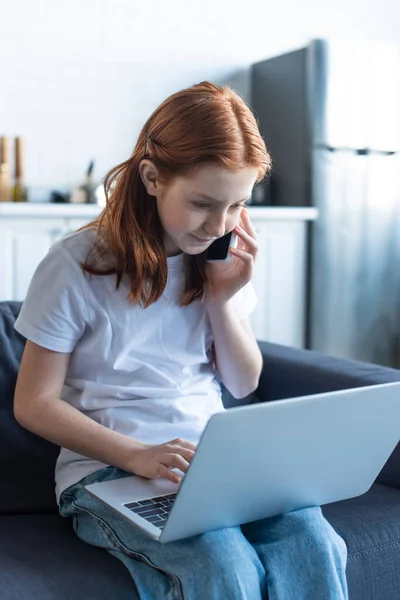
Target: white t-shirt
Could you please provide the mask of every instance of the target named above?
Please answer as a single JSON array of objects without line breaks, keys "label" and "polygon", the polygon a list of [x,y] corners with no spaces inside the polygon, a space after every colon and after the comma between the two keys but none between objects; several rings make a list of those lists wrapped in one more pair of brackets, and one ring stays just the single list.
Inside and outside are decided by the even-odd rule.
[{"label": "white t-shirt", "polygon": [[[180,307],[178,302],[184,281],[183,254],[167,258],[168,268],[167,285],[161,298],[146,309],[131,304],[126,300],[130,285],[123,278],[119,290],[115,289],[115,276],[87,276],[79,266],[86,258],[95,238],[94,229],[88,229],[70,235],[53,245],[36,270],[15,327],[23,336],[37,344],[53,351],[72,353],[63,388],[61,398],[97,422],[114,430],[150,444],[162,443],[179,436],[196,444],[211,414],[223,410],[220,386],[215,376],[211,352],[213,337],[204,302],[196,301],[186,307]],[[65,489],[89,474],[107,465],[62,447],[57,461],[55,474],[57,501]],[[251,283],[241,289],[231,300],[239,319],[247,318],[258,301]]]}]

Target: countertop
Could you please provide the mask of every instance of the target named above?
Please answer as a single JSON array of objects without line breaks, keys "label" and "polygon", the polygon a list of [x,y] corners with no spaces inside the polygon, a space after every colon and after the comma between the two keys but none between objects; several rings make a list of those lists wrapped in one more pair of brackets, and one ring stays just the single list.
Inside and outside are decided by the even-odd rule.
[{"label": "countertop", "polygon": [[[102,209],[96,204],[67,204],[31,202],[23,203],[0,202],[0,218],[5,217],[62,217],[71,217],[92,218],[97,216]],[[248,209],[251,217],[258,220],[297,220],[312,221],[317,219],[318,215],[318,210],[313,207],[280,207],[258,206],[249,205]]]}]

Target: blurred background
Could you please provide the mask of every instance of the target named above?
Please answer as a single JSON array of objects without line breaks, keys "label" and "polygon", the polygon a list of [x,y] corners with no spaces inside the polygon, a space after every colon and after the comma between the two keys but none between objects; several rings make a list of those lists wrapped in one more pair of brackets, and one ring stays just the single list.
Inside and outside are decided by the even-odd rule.
[{"label": "blurred background", "polygon": [[[94,217],[102,203],[100,182],[108,170],[131,154],[140,129],[153,110],[171,93],[203,80],[229,84],[252,106],[273,161],[272,177],[256,189],[252,201],[262,249],[256,280],[260,303],[252,323],[259,338],[400,368],[400,4],[387,0],[377,3],[355,0],[260,2],[235,3],[224,0],[183,1],[73,0],[17,0],[1,3],[0,44],[1,57],[0,129],[3,172],[0,212],[0,300],[22,300],[34,268],[53,240]],[[301,221],[301,242],[290,244],[297,232],[287,227]],[[288,287],[288,281],[298,281],[297,287]],[[45,213],[43,203],[54,205]],[[8,185],[3,173],[9,169]]]}]

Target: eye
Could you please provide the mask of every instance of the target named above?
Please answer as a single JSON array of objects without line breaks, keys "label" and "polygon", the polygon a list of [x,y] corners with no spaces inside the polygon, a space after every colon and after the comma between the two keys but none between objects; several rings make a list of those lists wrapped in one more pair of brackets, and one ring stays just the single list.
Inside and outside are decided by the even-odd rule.
[{"label": "eye", "polygon": [[194,201],[193,204],[196,208],[202,209],[206,209],[211,208],[211,205],[207,203],[198,201]]},{"label": "eye", "polygon": [[239,208],[243,208],[248,205],[245,203],[240,203],[238,204],[232,205],[230,208],[235,211],[241,209]]},{"label": "eye", "polygon": [[[206,210],[211,209],[214,207],[212,205],[206,202],[198,201],[193,201],[192,203],[194,207],[201,210]],[[241,202],[243,203],[238,203],[233,205],[229,207],[229,210],[236,211],[243,207],[247,206],[246,202]]]}]

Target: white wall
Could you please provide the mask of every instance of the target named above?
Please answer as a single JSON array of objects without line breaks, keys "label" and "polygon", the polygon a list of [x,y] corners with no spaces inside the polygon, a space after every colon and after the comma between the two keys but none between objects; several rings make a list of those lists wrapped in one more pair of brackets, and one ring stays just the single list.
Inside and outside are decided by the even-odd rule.
[{"label": "white wall", "polygon": [[44,197],[38,188],[71,186],[81,180],[91,157],[96,161],[95,176],[101,178],[109,168],[128,157],[145,120],[159,103],[172,92],[206,78],[219,83],[229,82],[246,98],[248,93],[248,67],[252,62],[301,46],[316,37],[347,37],[378,38],[397,42],[400,37],[400,3],[390,0],[375,2],[364,0],[282,0],[272,3],[259,0],[141,0],[0,0],[0,134],[24,136],[26,143],[26,178],[34,199]]}]

